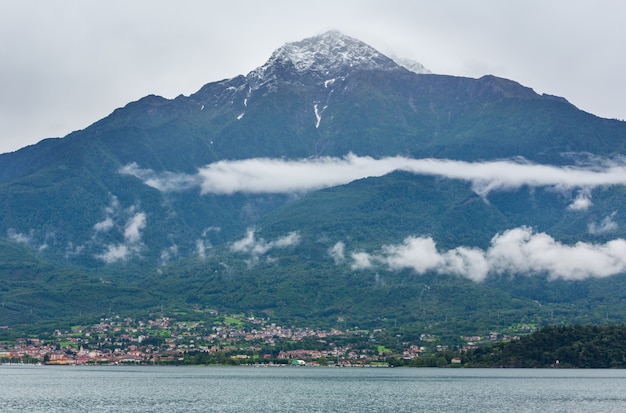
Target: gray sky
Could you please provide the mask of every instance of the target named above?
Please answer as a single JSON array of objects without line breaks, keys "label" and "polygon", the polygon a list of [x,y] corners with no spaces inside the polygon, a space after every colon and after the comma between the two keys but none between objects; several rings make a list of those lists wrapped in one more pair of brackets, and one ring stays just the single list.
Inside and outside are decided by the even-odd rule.
[{"label": "gray sky", "polygon": [[169,98],[198,91],[203,84],[246,73],[265,62],[273,51],[283,44],[334,29],[366,42],[385,54],[393,54],[418,61],[435,73],[474,77],[491,74],[512,79],[543,93],[562,96],[583,110],[608,118],[625,119],[626,27],[626,2],[619,0],[535,0],[517,1],[487,0],[405,0],[318,0],[310,2],[285,1],[115,0],[0,0],[0,153],[12,151],[46,138],[62,136],[87,126],[129,102],[152,93]]}]

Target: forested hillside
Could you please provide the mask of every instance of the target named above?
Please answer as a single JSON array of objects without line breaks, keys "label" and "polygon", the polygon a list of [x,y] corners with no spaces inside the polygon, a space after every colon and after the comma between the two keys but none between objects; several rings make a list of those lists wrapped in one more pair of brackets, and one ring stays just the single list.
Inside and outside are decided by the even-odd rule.
[{"label": "forested hillside", "polygon": [[464,357],[468,366],[477,367],[519,367],[542,368],[552,367],[569,368],[626,368],[626,325],[614,325],[612,326],[547,326],[532,334],[513,341],[470,351]]}]

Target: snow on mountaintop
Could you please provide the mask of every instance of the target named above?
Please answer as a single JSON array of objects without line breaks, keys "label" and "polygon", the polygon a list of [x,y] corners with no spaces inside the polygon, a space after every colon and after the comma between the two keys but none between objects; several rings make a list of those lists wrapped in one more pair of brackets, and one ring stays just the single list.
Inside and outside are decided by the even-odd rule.
[{"label": "snow on mountaintop", "polygon": [[412,72],[419,74],[431,74],[432,72],[426,68],[420,63],[409,59],[401,58],[395,56],[391,56],[396,63]]},{"label": "snow on mountaintop", "polygon": [[299,73],[311,70],[323,73],[335,72],[346,67],[358,66],[369,69],[393,69],[397,67],[394,62],[363,42],[344,35],[337,31],[330,31],[321,35],[287,44],[275,51],[270,60],[290,61]]},{"label": "snow on mountaintop", "polygon": [[345,35],[338,31],[334,30],[312,37],[296,42],[288,43],[276,50],[265,64],[249,73],[247,77],[253,90],[279,77],[277,72],[284,68],[294,70],[298,74],[308,73],[323,81],[333,78],[346,76],[350,68],[356,68],[370,70],[399,70],[400,66],[393,60],[382,54],[370,46],[358,40]]}]

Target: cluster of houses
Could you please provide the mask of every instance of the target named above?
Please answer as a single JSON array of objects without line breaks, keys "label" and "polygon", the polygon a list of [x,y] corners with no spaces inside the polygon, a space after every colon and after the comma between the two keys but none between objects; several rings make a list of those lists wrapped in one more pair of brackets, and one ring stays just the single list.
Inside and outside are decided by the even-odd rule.
[{"label": "cluster of houses", "polygon": [[[38,362],[48,364],[112,364],[129,363],[152,364],[182,361],[187,354],[200,352],[211,354],[222,353],[234,360],[247,363],[252,359],[263,362],[289,363],[294,360],[305,360],[312,364],[332,360],[338,364],[361,364],[381,361],[390,354],[388,349],[381,350],[376,340],[386,333],[382,330],[364,331],[357,328],[344,330],[336,329],[329,330],[278,326],[266,319],[240,316],[219,316],[214,312],[212,322],[180,321],[163,316],[145,321],[118,317],[101,319],[99,324],[88,326],[74,326],[68,331],[57,330],[51,334],[28,338],[22,338],[10,343],[0,343],[0,361]],[[393,356],[409,360],[418,357],[426,350],[425,346],[413,343],[403,343]],[[466,348],[472,348],[487,340],[492,341],[498,339],[498,334],[487,337],[473,336],[465,337]],[[432,351],[446,350],[447,346],[435,345],[433,336],[426,334],[419,339],[423,344],[430,345]],[[355,337],[360,344],[354,347]]]},{"label": "cluster of houses", "polygon": [[[51,334],[38,337],[22,338],[10,343],[0,343],[0,361],[40,362],[47,364],[100,364],[177,362],[190,352],[225,353],[236,359],[245,359],[250,353],[262,353],[268,349],[276,349],[271,353],[265,353],[261,356],[282,359],[288,353],[277,350],[277,344],[285,341],[298,342],[307,339],[322,340],[341,337],[352,334],[339,330],[332,330],[282,327],[262,319],[229,316],[220,318],[219,322],[209,323],[176,321],[167,317],[160,317],[146,321],[132,319],[107,318],[94,325],[88,326],[76,326],[68,331],[57,330]],[[333,351],[336,357],[350,352],[348,347],[336,347]]]}]

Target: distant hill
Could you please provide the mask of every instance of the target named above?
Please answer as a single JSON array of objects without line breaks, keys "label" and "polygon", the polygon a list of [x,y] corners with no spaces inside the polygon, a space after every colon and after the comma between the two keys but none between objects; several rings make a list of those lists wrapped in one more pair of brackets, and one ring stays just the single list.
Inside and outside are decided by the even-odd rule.
[{"label": "distant hill", "polygon": [[626,361],[624,357],[626,350],[626,329],[623,324],[613,326],[587,326],[545,327],[530,335],[507,343],[500,343],[491,347],[476,349],[467,354],[466,361],[473,366],[502,367],[548,368],[626,368]]}]

